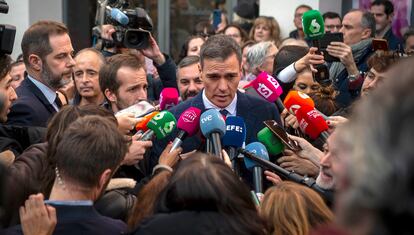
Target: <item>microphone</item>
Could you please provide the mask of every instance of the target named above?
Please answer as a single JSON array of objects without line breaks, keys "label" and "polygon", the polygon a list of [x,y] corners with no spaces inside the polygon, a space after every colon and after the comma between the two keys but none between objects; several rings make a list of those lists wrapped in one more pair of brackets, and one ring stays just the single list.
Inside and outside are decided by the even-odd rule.
[{"label": "microphone", "polygon": [[284,145],[280,140],[280,139],[275,136],[268,127],[265,127],[257,133],[257,137],[259,142],[263,144],[271,155],[277,155],[284,151]]},{"label": "microphone", "polygon": [[275,103],[279,110],[279,112],[281,112],[285,109],[284,105],[279,97],[283,92],[282,88],[279,84],[275,78],[265,72],[261,72],[251,83],[251,84],[260,96],[261,96],[268,101],[272,103]]},{"label": "microphone", "polygon": [[229,157],[232,162],[233,168],[236,175],[240,175],[240,167],[238,163],[237,154],[238,156],[237,149],[242,147],[245,141],[246,137],[246,127],[243,118],[236,116],[229,116],[226,120],[226,130],[225,134],[222,139],[223,146],[228,149]]},{"label": "microphone", "polygon": [[168,87],[166,88],[165,88],[161,91],[159,101],[161,110],[166,110],[177,105],[179,100],[178,90],[176,88]]},{"label": "microphone", "polygon": [[247,158],[255,162],[260,165],[264,168],[276,173],[280,176],[281,176],[290,181],[292,181],[306,186],[313,189],[314,190],[323,196],[324,198],[329,200],[330,195],[327,195],[327,192],[319,187],[314,179],[309,177],[303,177],[293,172],[288,171],[281,167],[263,158],[257,154],[253,152],[248,150],[246,145],[246,149],[239,148],[238,151],[239,152],[245,156],[245,160]]},{"label": "microphone", "polygon": [[[298,91],[292,91],[294,90],[290,91],[289,92],[284,101],[285,106],[288,110],[291,113],[296,115],[296,111],[301,107],[304,106],[308,106],[314,108],[315,108],[315,104],[312,98],[310,97],[306,94],[302,92]],[[326,120],[328,120],[328,117],[319,111],[317,110],[323,117]]]},{"label": "microphone", "polygon": [[287,95],[285,98],[284,103],[285,106],[291,114],[295,114],[298,109],[302,106],[309,106],[313,108],[315,107],[314,101],[313,101],[311,97],[310,97],[306,94],[302,92],[298,91],[291,90]]},{"label": "microphone", "polygon": [[147,124],[153,117],[159,113],[159,111],[154,111],[144,116],[141,121],[136,124],[135,129],[138,132],[142,132],[142,133],[148,130]]},{"label": "microphone", "polygon": [[202,114],[200,118],[200,128],[202,133],[207,139],[207,140],[211,141],[212,147],[210,154],[211,153],[219,157],[221,156],[221,152],[222,148],[221,143],[221,137],[225,134],[226,130],[226,125],[224,120],[220,112],[214,109],[210,109],[208,110],[207,110],[203,113]]},{"label": "microphone", "polygon": [[328,126],[326,122],[322,116],[318,111],[313,108],[309,106],[302,106],[301,108],[297,110],[296,114],[301,130],[308,135],[313,139],[317,139],[320,136],[324,142],[326,142],[329,135],[327,131],[328,130]]},{"label": "microphone", "polygon": [[324,26],[324,22],[323,18],[321,14],[318,10],[310,10],[306,12],[305,12],[302,17],[302,24],[304,33],[307,39],[312,41],[312,45],[320,50],[320,45],[319,40],[324,36],[325,32]]},{"label": "microphone", "polygon": [[171,152],[177,148],[180,147],[185,138],[195,135],[199,130],[199,125],[201,110],[197,108],[193,107],[190,107],[184,111],[180,116],[177,125],[177,127],[179,131],[176,137],[173,142],[172,147],[170,151]]},{"label": "microphone", "polygon": [[106,6],[106,8],[110,11],[110,15],[111,19],[115,20],[115,21],[124,26],[128,25],[129,21],[129,19],[127,15],[120,10],[116,8],[111,8],[110,6]]},{"label": "microphone", "polygon": [[[254,190],[256,194],[259,198],[264,195],[263,194],[263,171],[262,167],[255,162],[250,159],[245,157],[244,160],[246,168],[252,171],[253,169],[253,178]],[[255,154],[256,154],[257,157],[262,159],[268,161],[269,159],[268,153],[265,146],[262,143],[258,142],[252,142],[246,146],[246,150]]]},{"label": "microphone", "polygon": [[157,139],[162,139],[172,133],[176,126],[176,120],[173,114],[167,111],[161,111],[150,120],[147,124],[148,129],[143,135],[141,139],[142,141],[151,140],[155,133]]}]

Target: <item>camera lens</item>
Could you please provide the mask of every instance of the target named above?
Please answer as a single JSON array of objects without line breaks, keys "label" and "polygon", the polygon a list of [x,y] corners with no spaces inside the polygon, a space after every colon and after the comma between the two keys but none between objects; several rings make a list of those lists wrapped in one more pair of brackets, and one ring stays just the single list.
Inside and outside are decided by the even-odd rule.
[{"label": "camera lens", "polygon": [[144,31],[136,30],[128,30],[126,33],[125,38],[125,42],[124,42],[126,47],[131,48],[138,49],[142,49],[148,47],[149,36],[148,32]]}]

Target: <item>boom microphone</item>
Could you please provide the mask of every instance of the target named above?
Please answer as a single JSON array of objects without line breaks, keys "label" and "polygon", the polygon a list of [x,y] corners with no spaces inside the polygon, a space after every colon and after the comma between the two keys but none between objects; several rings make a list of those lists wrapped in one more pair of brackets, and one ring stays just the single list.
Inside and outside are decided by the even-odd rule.
[{"label": "boom microphone", "polygon": [[179,100],[178,90],[176,88],[168,87],[166,88],[165,88],[161,91],[159,101],[161,110],[166,110],[177,105]]},{"label": "boom microphone", "polygon": [[237,154],[237,149],[243,146],[246,138],[246,127],[243,118],[236,116],[229,116],[226,120],[226,130],[225,134],[222,139],[223,146],[228,149],[229,157],[232,162],[234,172],[238,175],[240,175],[240,168],[237,157],[238,153]]},{"label": "boom microphone", "polygon": [[147,125],[148,129],[143,135],[141,139],[142,140],[144,141],[152,139],[155,133],[157,139],[162,139],[164,138],[173,132],[176,126],[176,120],[173,114],[167,111],[162,111],[156,115],[149,121]]},{"label": "boom microphone", "polygon": [[307,106],[304,106],[297,110],[296,114],[301,130],[308,135],[313,139],[317,139],[320,136],[324,142],[326,142],[329,135],[327,131],[329,128],[326,122],[322,116],[318,111],[311,107]]},{"label": "boom microphone", "polygon": [[303,177],[293,172],[288,171],[281,167],[273,163],[258,156],[257,154],[250,151],[246,149],[239,148],[238,151],[245,156],[245,160],[247,158],[257,163],[262,166],[262,167],[271,171],[274,172],[280,176],[281,176],[290,181],[292,181],[306,186],[313,189],[314,190],[319,193],[325,198],[326,198],[326,192],[318,186],[317,186],[315,181],[313,178],[307,177]]},{"label": "boom microphone", "polygon": [[[245,157],[244,160],[246,168],[252,171],[253,171],[253,180],[254,190],[256,194],[257,194],[259,198],[263,195],[263,171],[262,167],[255,162]],[[269,159],[268,153],[265,146],[262,143],[258,142],[252,142],[246,146],[246,150],[253,153],[258,157],[264,160],[268,161]]]},{"label": "boom microphone", "polygon": [[226,130],[226,125],[224,120],[220,112],[214,109],[210,109],[202,113],[202,114],[200,118],[200,127],[201,131],[206,138],[211,141],[212,147],[211,153],[219,157],[221,156],[222,145],[221,144],[221,137],[225,134]]},{"label": "boom microphone", "polygon": [[279,110],[279,112],[282,112],[285,108],[283,103],[279,97],[283,92],[282,88],[279,84],[275,78],[265,72],[261,72],[250,84],[254,87],[258,94],[268,101],[272,103],[275,103]]},{"label": "boom microphone", "polygon": [[200,109],[194,107],[190,107],[184,111],[180,116],[177,125],[177,127],[179,131],[176,137],[173,142],[170,152],[181,146],[182,143],[185,138],[195,135],[199,130],[199,123],[201,111]]}]

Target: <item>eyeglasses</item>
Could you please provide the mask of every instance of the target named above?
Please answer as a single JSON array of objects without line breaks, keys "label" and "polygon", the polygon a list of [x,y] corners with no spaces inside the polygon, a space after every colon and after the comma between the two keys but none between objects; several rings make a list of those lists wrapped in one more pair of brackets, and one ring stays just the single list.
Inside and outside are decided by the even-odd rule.
[{"label": "eyeglasses", "polygon": [[342,28],[342,25],[325,25],[325,28],[329,30],[335,29],[335,28],[339,30]]}]

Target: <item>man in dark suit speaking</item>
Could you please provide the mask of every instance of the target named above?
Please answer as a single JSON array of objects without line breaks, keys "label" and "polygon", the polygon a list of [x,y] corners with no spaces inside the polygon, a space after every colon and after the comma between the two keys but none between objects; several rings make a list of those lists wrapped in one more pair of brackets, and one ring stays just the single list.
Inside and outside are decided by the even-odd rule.
[{"label": "man in dark suit speaking", "polygon": [[[246,144],[257,141],[257,133],[264,127],[263,120],[275,120],[281,125],[280,117],[275,105],[264,100],[241,92],[237,90],[240,79],[242,57],[240,48],[234,40],[227,36],[223,35],[216,35],[209,38],[201,48],[200,57],[201,78],[204,83],[204,89],[196,96],[174,107],[170,111],[178,118],[187,108],[192,107],[198,108],[203,112],[207,109],[214,108],[222,113],[227,113],[226,116],[238,116],[243,118],[246,125]],[[195,136],[185,139],[182,145],[184,153],[196,149],[203,149],[201,138],[197,134]],[[156,164],[156,158],[165,146],[165,143],[154,143],[153,150],[157,154],[152,154],[153,158],[151,162]],[[175,138],[177,131],[170,136],[169,140]]]},{"label": "man in dark suit speaking", "polygon": [[21,45],[22,46],[23,58],[28,75],[21,84],[16,91],[18,98],[11,108],[11,111],[8,116],[8,124],[12,124],[24,126],[41,126],[46,127],[48,119],[59,110],[62,104],[57,95],[56,91],[72,80],[72,70],[75,64],[72,56],[73,50],[70,38],[68,34],[68,30],[64,24],[52,21],[39,21],[31,26],[24,34]]}]

